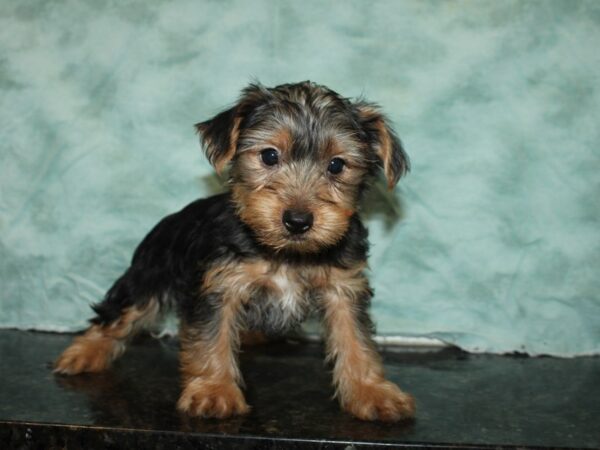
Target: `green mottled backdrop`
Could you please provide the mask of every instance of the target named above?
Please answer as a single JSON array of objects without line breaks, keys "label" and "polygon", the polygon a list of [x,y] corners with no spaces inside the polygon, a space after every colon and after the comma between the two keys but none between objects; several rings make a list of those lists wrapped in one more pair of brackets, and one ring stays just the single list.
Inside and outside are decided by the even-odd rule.
[{"label": "green mottled backdrop", "polygon": [[88,304],[97,300],[126,266],[136,244],[157,220],[197,197],[218,191],[220,184],[201,154],[192,125],[231,103],[245,84],[255,77],[267,85],[310,79],[329,86],[346,96],[362,95],[381,104],[395,123],[412,158],[413,170],[391,197],[376,192],[367,212],[372,238],[371,276],[376,289],[373,311],[381,334],[433,336],[477,351],[521,351],[570,355],[600,351],[600,5],[598,1],[256,1],[0,1],[0,326],[70,331],[82,327],[90,314]]}]

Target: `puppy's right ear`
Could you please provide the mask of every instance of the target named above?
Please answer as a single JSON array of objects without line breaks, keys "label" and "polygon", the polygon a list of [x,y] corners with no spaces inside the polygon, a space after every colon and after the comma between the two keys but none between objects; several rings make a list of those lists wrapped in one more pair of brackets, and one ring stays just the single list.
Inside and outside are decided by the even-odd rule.
[{"label": "puppy's right ear", "polygon": [[215,169],[219,175],[234,156],[237,148],[237,143],[239,135],[239,128],[242,118],[237,112],[239,107],[236,106],[220,113],[210,120],[196,124],[195,127],[201,138],[201,141],[208,159]]},{"label": "puppy's right ear", "polygon": [[232,160],[236,153],[240,131],[240,126],[243,120],[251,111],[262,103],[267,102],[271,99],[271,92],[258,83],[254,83],[245,88],[237,104],[231,108],[220,113],[210,120],[196,124],[196,129],[200,135],[202,144],[208,159],[215,169],[219,175],[228,163]]}]

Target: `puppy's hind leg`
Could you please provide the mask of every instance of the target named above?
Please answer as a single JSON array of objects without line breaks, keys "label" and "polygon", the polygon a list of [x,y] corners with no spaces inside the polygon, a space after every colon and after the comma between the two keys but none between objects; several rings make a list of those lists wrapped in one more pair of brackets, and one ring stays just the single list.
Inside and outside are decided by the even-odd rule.
[{"label": "puppy's hind leg", "polygon": [[108,293],[105,300],[94,308],[99,315],[92,321],[93,325],[88,328],[83,335],[76,337],[72,343],[54,363],[54,372],[65,375],[73,375],[85,372],[99,372],[108,368],[115,359],[122,355],[129,340],[139,332],[152,326],[159,319],[160,303],[157,298],[152,297],[143,302],[138,302],[127,305],[124,298],[115,295],[115,291],[119,291],[119,280]]},{"label": "puppy's hind leg", "polygon": [[54,372],[66,375],[73,375],[85,372],[99,372],[108,368],[115,359],[122,355],[126,348],[127,342],[140,331],[154,323],[159,313],[159,304],[157,300],[152,299],[142,308],[135,306],[124,309],[121,316],[112,323],[104,324],[95,324],[88,328],[83,335],[76,337],[70,346],[63,352],[54,364]]}]

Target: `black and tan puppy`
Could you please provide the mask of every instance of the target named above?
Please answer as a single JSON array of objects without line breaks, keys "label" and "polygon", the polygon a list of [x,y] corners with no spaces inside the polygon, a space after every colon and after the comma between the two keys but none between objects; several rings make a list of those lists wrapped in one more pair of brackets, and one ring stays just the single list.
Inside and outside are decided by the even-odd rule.
[{"label": "black and tan puppy", "polygon": [[242,378],[236,361],[242,333],[258,329],[269,334],[282,333],[302,322],[311,311],[320,313],[326,332],[327,354],[333,365],[333,380],[341,407],[361,419],[395,421],[414,415],[414,399],[384,378],[383,367],[371,337],[372,327],[367,310],[372,293],[364,273],[367,262],[367,231],[357,215],[358,204],[369,182],[381,167],[391,189],[408,168],[408,161],[399,141],[376,106],[362,101],[352,102],[325,87],[308,82],[268,88],[254,84],[245,89],[236,105],[197,126],[208,157],[219,173],[230,163],[230,190],[223,194],[197,201],[161,221],[137,247],[130,267],[113,285],[102,302],[96,305],[92,326],[63,353],[55,364],[55,372],[67,375],[101,371],[123,352],[131,336],[155,323],[163,312],[172,307],[179,313],[183,388],[177,407],[190,415],[222,418],[250,411],[240,388]]}]

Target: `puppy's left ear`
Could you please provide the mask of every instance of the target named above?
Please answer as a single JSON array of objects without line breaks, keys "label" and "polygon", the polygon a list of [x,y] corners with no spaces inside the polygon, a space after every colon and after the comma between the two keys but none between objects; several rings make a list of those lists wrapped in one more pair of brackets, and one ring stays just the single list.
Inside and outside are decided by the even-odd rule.
[{"label": "puppy's left ear", "polygon": [[392,190],[401,177],[410,170],[410,162],[408,156],[404,150],[400,140],[393,130],[390,127],[386,118],[380,111],[377,105],[370,103],[360,101],[354,104],[356,109],[360,125],[365,132],[370,144],[374,149],[379,159],[387,181],[388,189]]},{"label": "puppy's left ear", "polygon": [[237,147],[237,143],[239,135],[239,129],[242,118],[237,112],[239,107],[236,106],[220,113],[210,120],[196,124],[195,127],[201,138],[201,141],[208,159],[215,168],[216,172],[220,174],[228,163],[234,157]]}]

